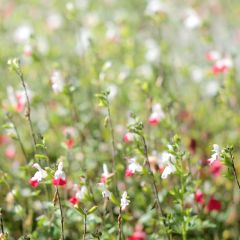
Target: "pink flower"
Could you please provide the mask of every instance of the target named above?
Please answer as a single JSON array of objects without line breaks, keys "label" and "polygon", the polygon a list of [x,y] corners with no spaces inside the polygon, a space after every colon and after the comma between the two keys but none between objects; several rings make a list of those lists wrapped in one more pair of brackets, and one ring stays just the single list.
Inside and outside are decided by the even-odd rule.
[{"label": "pink flower", "polygon": [[10,145],[10,147],[9,145],[5,151],[5,154],[6,158],[11,159],[13,159],[14,158],[16,154],[16,150],[14,145]]},{"label": "pink flower", "polygon": [[200,204],[204,204],[205,200],[204,199],[204,195],[202,191],[201,190],[197,190],[195,194],[195,201]]},{"label": "pink flower", "polygon": [[103,164],[103,172],[101,176],[100,183],[106,184],[107,183],[107,179],[112,176],[114,175],[109,173],[109,172],[106,164]]},{"label": "pink flower", "polygon": [[58,168],[54,175],[54,177],[52,181],[53,185],[58,186],[62,186],[66,185],[66,176],[63,170],[63,164],[61,161],[58,166]]},{"label": "pink flower", "polygon": [[223,165],[220,160],[215,160],[217,161],[214,161],[210,167],[210,172],[215,176],[220,176],[221,171],[223,167]]},{"label": "pink flower", "polygon": [[38,163],[34,163],[33,166],[35,168],[38,170],[34,175],[29,181],[29,183],[32,187],[36,187],[40,184],[39,183],[42,179],[47,177],[47,172],[41,168],[41,167]]},{"label": "pink flower", "polygon": [[220,211],[222,206],[220,201],[217,200],[212,196],[209,201],[207,206],[207,210],[210,212],[213,211]]},{"label": "pink flower", "polygon": [[129,132],[128,132],[124,135],[123,139],[125,143],[129,143],[133,141],[134,139],[134,134]]},{"label": "pink flower", "polygon": [[217,51],[209,51],[211,52],[207,52],[206,57],[208,61],[217,61],[220,57],[220,53]]}]

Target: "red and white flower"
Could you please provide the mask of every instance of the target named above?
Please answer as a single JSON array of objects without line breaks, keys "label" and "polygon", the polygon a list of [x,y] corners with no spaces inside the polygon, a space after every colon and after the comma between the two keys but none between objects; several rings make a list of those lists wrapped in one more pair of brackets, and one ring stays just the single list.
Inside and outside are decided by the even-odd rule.
[{"label": "red and white flower", "polygon": [[64,143],[68,150],[72,149],[73,148],[75,144],[76,130],[75,128],[71,127],[65,127],[63,131],[64,135],[65,135],[66,139],[64,142]]},{"label": "red and white flower", "polygon": [[100,183],[106,184],[107,183],[107,179],[112,176],[114,175],[111,173],[109,173],[108,168],[106,164],[103,164],[103,174],[102,172]]},{"label": "red and white flower", "polygon": [[86,195],[88,191],[86,186],[82,186],[79,190],[79,188],[77,185],[77,190],[74,196],[72,196],[69,200],[69,202],[73,204],[74,205],[78,204]]},{"label": "red and white flower", "polygon": [[54,177],[52,181],[53,185],[58,186],[62,186],[66,185],[67,181],[66,180],[66,176],[63,170],[63,162],[61,162],[58,164],[58,168],[54,175]]},{"label": "red and white flower", "polygon": [[124,135],[123,139],[125,143],[129,143],[134,141],[135,134],[130,132],[128,132]]},{"label": "red and white flower", "polygon": [[148,120],[148,123],[153,126],[158,125],[161,120],[165,118],[165,115],[160,104],[155,104],[152,109],[152,112]]},{"label": "red and white flower", "polygon": [[38,163],[34,163],[33,166],[35,168],[38,170],[30,180],[29,182],[32,187],[36,187],[38,186],[40,181],[45,178],[47,177],[47,172],[41,168],[41,167]]},{"label": "red and white flower", "polygon": [[128,177],[128,176],[132,176],[137,172],[142,172],[142,167],[138,162],[137,164],[137,160],[134,156],[133,158],[131,158],[128,160],[129,162],[128,166],[125,172],[125,176]]},{"label": "red and white flower", "polygon": [[215,144],[213,144],[213,150],[212,148],[213,155],[212,153],[211,158],[208,159],[208,162],[210,165],[213,164],[214,161],[219,160],[220,160],[220,149],[219,145]]},{"label": "red and white flower", "polygon": [[213,66],[212,65],[212,70],[213,74],[226,73],[231,67],[232,69],[233,63],[231,58],[223,58],[218,60],[217,60]]},{"label": "red and white flower", "polygon": [[161,155],[160,159],[159,160],[159,167],[160,169],[164,168],[164,170],[162,172],[161,178],[164,179],[166,179],[168,176],[176,171],[176,169],[174,165],[176,161],[176,160],[175,156],[166,151],[164,151]]}]

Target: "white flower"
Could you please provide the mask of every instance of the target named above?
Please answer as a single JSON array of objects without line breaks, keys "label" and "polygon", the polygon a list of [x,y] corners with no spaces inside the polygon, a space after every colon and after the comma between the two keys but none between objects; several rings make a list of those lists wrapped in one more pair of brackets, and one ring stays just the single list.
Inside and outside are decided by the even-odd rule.
[{"label": "white flower", "polygon": [[105,187],[103,191],[102,190],[102,194],[103,198],[109,198],[111,196],[111,192]]},{"label": "white flower", "polygon": [[211,158],[208,159],[208,163],[211,165],[213,162],[219,159],[220,159],[220,149],[219,145],[215,144],[213,144],[213,150],[212,148],[213,155],[212,153]]},{"label": "white flower", "polygon": [[172,164],[168,164],[164,169],[162,174],[161,177],[162,179],[166,179],[168,176],[169,175],[172,173],[174,173],[176,170],[175,166]]},{"label": "white flower", "polygon": [[145,13],[148,15],[153,15],[160,12],[167,13],[169,9],[169,6],[165,3],[160,0],[149,0],[145,10]]},{"label": "white flower", "polygon": [[201,20],[196,11],[192,9],[189,9],[187,12],[186,17],[184,21],[184,23],[185,27],[189,29],[193,29],[199,27],[201,24]]},{"label": "white flower", "polygon": [[64,80],[63,76],[61,72],[57,70],[54,70],[52,74],[50,80],[51,78],[52,88],[55,93],[59,93],[63,91],[64,85]]},{"label": "white flower", "polygon": [[54,30],[59,29],[62,25],[63,21],[62,16],[58,13],[53,13],[49,15],[46,20],[47,21],[47,25],[50,30]]},{"label": "white flower", "polygon": [[136,162],[136,158],[134,157],[135,158],[130,158],[129,161],[128,170],[129,170],[133,173],[137,172],[141,172],[142,170],[142,166],[138,163]]},{"label": "white flower", "polygon": [[28,41],[33,32],[33,31],[32,27],[28,24],[22,24],[24,25],[20,25],[14,32],[14,40],[19,43],[24,43]]},{"label": "white flower", "polygon": [[128,195],[127,197],[127,193],[125,190],[123,194],[122,193],[121,202],[121,209],[124,210],[125,210],[128,205],[129,205],[130,201],[130,200],[127,199]]},{"label": "white flower", "polygon": [[44,178],[48,177],[47,176],[47,172],[41,168],[41,167],[38,163],[34,163],[33,166],[35,168],[38,170],[31,179],[31,180],[35,181],[33,180],[37,180],[39,182]]},{"label": "white flower", "polygon": [[76,192],[76,195],[75,195],[78,200],[82,200],[86,195],[88,191],[86,186],[82,186],[81,189]]}]

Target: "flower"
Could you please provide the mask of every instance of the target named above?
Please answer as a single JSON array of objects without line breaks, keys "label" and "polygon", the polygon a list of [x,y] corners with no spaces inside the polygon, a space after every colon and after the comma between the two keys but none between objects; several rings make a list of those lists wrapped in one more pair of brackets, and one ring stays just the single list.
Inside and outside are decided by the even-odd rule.
[{"label": "flower", "polygon": [[75,144],[75,139],[74,139],[76,135],[76,131],[75,128],[71,127],[65,127],[63,131],[64,135],[65,135],[66,139],[64,142],[64,143],[66,146],[68,150],[72,149]]},{"label": "flower", "polygon": [[[161,156],[158,162],[160,170],[161,168],[162,170],[164,166],[164,170],[162,172],[161,178],[164,179],[166,179],[170,174],[175,172],[176,170],[175,166],[174,165],[176,161],[176,160],[175,156],[170,153],[166,151],[164,151],[161,155]],[[169,146],[168,145],[169,149],[171,148],[170,144]]]},{"label": "flower", "polygon": [[61,161],[58,165],[58,168],[54,175],[54,177],[52,181],[53,185],[58,186],[62,186],[66,185],[66,176],[63,170],[63,164]]},{"label": "flower", "polygon": [[125,143],[129,143],[133,141],[134,139],[134,133],[128,132],[124,135],[123,139]]},{"label": "flower", "polygon": [[10,145],[6,148],[5,153],[5,157],[9,159],[14,159],[16,155],[16,150],[14,145]]},{"label": "flower", "polygon": [[202,191],[198,189],[195,193],[195,201],[200,204],[204,204],[205,200],[204,199],[204,195]]},{"label": "flower", "polygon": [[219,176],[223,167],[223,165],[220,160],[217,160],[213,162],[210,167],[210,172],[215,176]]},{"label": "flower", "polygon": [[86,195],[87,193],[87,188],[86,186],[82,186],[80,189],[79,186],[75,184],[73,188],[77,191],[76,192],[75,195],[70,198],[69,201],[71,203],[74,205],[78,204]]},{"label": "flower", "polygon": [[125,210],[128,205],[129,205],[130,201],[130,200],[127,199],[128,196],[126,191],[124,191],[121,198],[121,204],[120,205],[122,210]]},{"label": "flower", "polygon": [[30,180],[29,182],[32,187],[36,187],[40,184],[39,183],[42,179],[47,177],[47,172],[41,168],[41,167],[38,163],[34,163],[33,166],[35,168],[38,170]]},{"label": "flower", "polygon": [[[7,89],[8,100],[10,104],[14,109],[16,112],[20,112],[19,113],[23,111],[27,102],[26,96],[24,91],[22,90],[14,91],[14,90],[12,86],[8,86]],[[28,95],[30,98],[31,94],[28,89]]]},{"label": "flower", "polygon": [[215,61],[219,59],[220,59],[221,56],[219,52],[217,51],[209,51],[208,53],[207,51],[206,57],[208,61]]},{"label": "flower", "polygon": [[54,70],[52,73],[51,77],[50,78],[52,84],[52,88],[54,93],[61,93],[63,91],[64,85],[64,78],[62,74],[59,70]]},{"label": "flower", "polygon": [[125,172],[125,176],[132,176],[136,173],[134,172],[142,172],[142,166],[138,163],[136,162],[136,158],[134,157],[129,159],[129,164]]},{"label": "flower", "polygon": [[208,159],[208,163],[211,165],[214,161],[219,160],[220,160],[220,148],[217,144],[213,144],[213,150],[212,148],[213,155],[212,153],[211,158]]},{"label": "flower", "polygon": [[201,20],[199,16],[195,10],[191,9],[189,9],[186,14],[186,16],[184,20],[184,24],[186,28],[191,29],[193,29],[199,27],[201,24]]},{"label": "flower", "polygon": [[217,200],[212,196],[209,201],[207,206],[207,210],[210,212],[213,211],[220,211],[222,206],[220,201]]},{"label": "flower", "polygon": [[218,60],[217,60],[213,66],[212,65],[212,70],[213,74],[225,73],[226,72],[233,66],[233,63],[231,58],[223,58]]},{"label": "flower", "polygon": [[103,173],[102,173],[100,182],[106,184],[108,178],[112,176],[114,174],[110,174],[109,172],[106,164],[103,164]]},{"label": "flower", "polygon": [[155,104],[152,109],[152,112],[148,120],[148,123],[153,126],[158,125],[161,120],[165,117],[165,115],[160,104]]},{"label": "flower", "polygon": [[162,179],[166,179],[168,176],[169,175],[172,173],[174,173],[176,170],[175,166],[171,164],[168,164],[167,167],[166,166],[162,173],[161,177]]},{"label": "flower", "polygon": [[140,225],[136,225],[133,235],[127,238],[127,240],[145,240],[146,238],[146,233],[142,230],[142,226]]},{"label": "flower", "polygon": [[79,201],[77,197],[75,196],[74,196],[70,198],[69,201],[71,203],[74,205],[78,204]]}]

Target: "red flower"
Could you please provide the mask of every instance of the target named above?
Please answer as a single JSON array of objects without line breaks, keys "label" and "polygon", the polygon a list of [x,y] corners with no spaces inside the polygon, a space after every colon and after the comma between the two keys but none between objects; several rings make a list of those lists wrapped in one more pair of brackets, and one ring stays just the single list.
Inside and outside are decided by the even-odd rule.
[{"label": "red flower", "polygon": [[72,149],[75,143],[75,142],[73,138],[70,138],[64,141],[64,142],[68,149]]},{"label": "red flower", "polygon": [[130,177],[134,175],[134,173],[130,170],[127,168],[125,172],[125,177]]},{"label": "red flower", "polygon": [[217,161],[214,161],[210,167],[210,172],[215,176],[219,176],[223,167],[223,165],[220,160],[215,160]]},{"label": "red flower", "polygon": [[78,198],[77,198],[74,196],[70,198],[69,201],[71,203],[74,205],[78,204],[79,201]]},{"label": "red flower", "polygon": [[205,200],[204,199],[204,195],[201,190],[197,190],[195,194],[195,201],[200,204],[204,204]]},{"label": "red flower", "polygon": [[53,185],[58,186],[62,186],[66,185],[66,180],[62,178],[57,178],[59,179],[54,178],[52,181]]},{"label": "red flower", "polygon": [[210,212],[213,211],[220,211],[222,206],[220,201],[217,200],[212,196],[209,201],[207,206],[207,210]]},{"label": "red flower", "polygon": [[148,123],[153,126],[154,126],[158,125],[160,121],[159,118],[154,117],[150,117],[148,120]]},{"label": "red flower", "polygon": [[35,188],[36,187],[39,185],[39,181],[38,180],[34,180],[30,179],[29,182],[30,185]]},{"label": "red flower", "polygon": [[127,240],[146,240],[146,234],[142,229],[142,227],[137,225],[134,232],[132,236],[128,237]]}]

